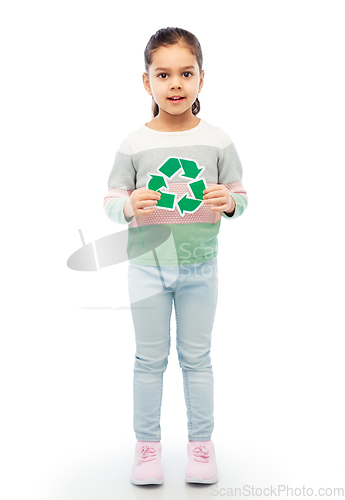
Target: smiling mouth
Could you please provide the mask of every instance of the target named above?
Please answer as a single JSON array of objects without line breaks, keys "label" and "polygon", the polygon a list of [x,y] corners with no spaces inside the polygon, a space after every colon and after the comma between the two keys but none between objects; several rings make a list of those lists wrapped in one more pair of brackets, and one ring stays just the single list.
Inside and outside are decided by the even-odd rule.
[{"label": "smiling mouth", "polygon": [[184,97],[180,97],[178,98],[168,98],[168,100],[175,101],[180,101],[184,99]]}]

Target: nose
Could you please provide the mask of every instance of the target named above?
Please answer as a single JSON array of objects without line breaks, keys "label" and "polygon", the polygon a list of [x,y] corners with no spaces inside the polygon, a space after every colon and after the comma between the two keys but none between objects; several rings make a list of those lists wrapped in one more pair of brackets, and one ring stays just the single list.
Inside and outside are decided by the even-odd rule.
[{"label": "nose", "polygon": [[177,88],[176,87],[180,89],[181,87],[181,83],[179,77],[174,77],[172,80],[171,85],[171,89]]}]

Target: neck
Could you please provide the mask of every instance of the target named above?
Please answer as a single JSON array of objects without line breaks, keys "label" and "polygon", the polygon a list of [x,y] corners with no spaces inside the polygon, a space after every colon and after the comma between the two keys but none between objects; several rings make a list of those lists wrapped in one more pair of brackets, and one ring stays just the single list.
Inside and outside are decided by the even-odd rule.
[{"label": "neck", "polygon": [[172,115],[160,110],[159,114],[152,120],[152,124],[153,123],[162,130],[171,131],[179,131],[188,130],[197,126],[200,121],[201,120],[191,113],[191,110],[188,110],[188,113],[186,112],[179,115]]}]

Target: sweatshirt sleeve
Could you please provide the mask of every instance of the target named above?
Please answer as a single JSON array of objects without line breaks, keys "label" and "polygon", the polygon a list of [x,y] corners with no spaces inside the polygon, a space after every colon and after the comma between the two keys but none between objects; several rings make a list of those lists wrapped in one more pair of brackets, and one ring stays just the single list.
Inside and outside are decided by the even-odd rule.
[{"label": "sweatshirt sleeve", "polygon": [[243,168],[238,154],[234,144],[229,136],[224,131],[224,146],[219,150],[218,165],[218,183],[225,185],[236,204],[235,210],[231,216],[227,215],[224,211],[220,214],[227,219],[234,219],[243,214],[248,204],[248,200],[247,193],[243,186],[242,182]]},{"label": "sweatshirt sleeve", "polygon": [[129,136],[127,136],[121,144],[116,154],[112,169],[109,176],[108,183],[108,192],[104,199],[103,207],[108,217],[113,221],[120,224],[130,224],[135,216],[133,216],[127,220],[123,211],[125,203],[135,189],[136,183],[136,172],[132,160],[132,156],[130,146]]}]

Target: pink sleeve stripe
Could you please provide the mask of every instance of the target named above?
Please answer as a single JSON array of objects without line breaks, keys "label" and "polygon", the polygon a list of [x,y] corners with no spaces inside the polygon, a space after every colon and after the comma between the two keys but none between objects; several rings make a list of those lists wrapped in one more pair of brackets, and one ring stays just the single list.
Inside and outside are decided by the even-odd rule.
[{"label": "pink sleeve stripe", "polygon": [[236,182],[228,184],[225,184],[225,186],[229,191],[230,193],[234,193],[241,194],[246,200],[248,203],[248,199],[247,192],[244,188],[241,180]]},{"label": "pink sleeve stripe", "polygon": [[105,196],[104,201],[103,208],[104,208],[107,202],[111,199],[117,198],[130,197],[133,191],[128,190],[124,190],[112,188],[108,188],[108,194]]},{"label": "pink sleeve stripe", "polygon": [[[203,204],[196,213],[190,214],[186,213],[182,218],[176,207],[173,211],[161,210],[159,208],[152,214],[145,216],[140,216],[134,217],[132,221],[129,225],[132,227],[137,227],[154,224],[173,224],[200,223],[215,223],[222,217],[220,212],[211,210],[209,206]],[[103,207],[105,208],[106,203],[111,199],[117,198],[130,197],[133,191],[109,188],[108,193],[105,197]],[[182,182],[180,183],[170,183],[168,192],[175,192],[179,200],[184,194],[189,192],[187,183]],[[223,185],[232,193],[238,193],[245,197],[248,202],[247,193],[244,188],[241,181]],[[208,186],[215,184],[210,183]]]}]

